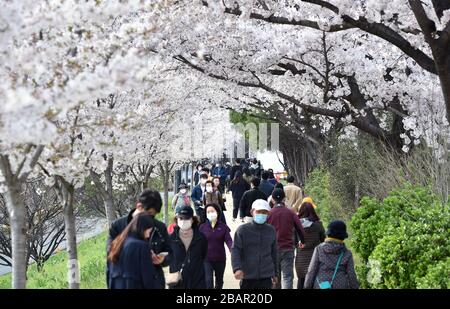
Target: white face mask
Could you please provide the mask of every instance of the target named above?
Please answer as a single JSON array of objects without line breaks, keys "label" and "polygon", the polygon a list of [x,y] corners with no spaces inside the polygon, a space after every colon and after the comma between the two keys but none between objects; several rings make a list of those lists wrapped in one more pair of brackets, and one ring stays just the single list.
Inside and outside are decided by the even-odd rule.
[{"label": "white face mask", "polygon": [[178,219],[178,222],[177,223],[181,230],[188,230],[192,227],[192,223],[191,219],[186,220]]},{"label": "white face mask", "polygon": [[213,190],[213,188],[211,187],[206,187],[206,191],[208,192],[212,192]]},{"label": "white face mask", "polygon": [[180,192],[181,194],[185,194],[187,191],[187,189],[181,189]]},{"label": "white face mask", "polygon": [[217,220],[217,216],[218,218],[217,212],[209,212],[211,213],[207,213],[207,219],[212,222],[218,221]]}]

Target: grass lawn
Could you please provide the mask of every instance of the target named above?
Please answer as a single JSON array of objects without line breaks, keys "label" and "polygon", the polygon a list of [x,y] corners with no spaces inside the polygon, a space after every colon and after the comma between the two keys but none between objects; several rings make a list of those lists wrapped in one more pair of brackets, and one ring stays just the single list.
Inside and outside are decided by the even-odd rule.
[{"label": "grass lawn", "polygon": [[[106,232],[79,243],[78,248],[78,254],[80,263],[81,281],[81,288],[91,289],[106,288],[105,262],[106,258],[105,248],[106,244]],[[38,272],[35,265],[29,265],[28,274],[27,288],[64,289],[68,287],[67,278],[67,252],[63,251],[54,255],[46,262],[42,271]],[[11,288],[11,273],[0,277],[0,288],[4,289]]]}]

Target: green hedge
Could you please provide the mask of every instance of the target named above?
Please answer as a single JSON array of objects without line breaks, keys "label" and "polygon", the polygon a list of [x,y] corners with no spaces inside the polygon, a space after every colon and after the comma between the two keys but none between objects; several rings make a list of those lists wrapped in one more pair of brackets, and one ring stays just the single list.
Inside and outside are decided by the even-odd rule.
[{"label": "green hedge", "polygon": [[350,223],[353,237],[353,247],[362,259],[363,265],[358,268],[358,273],[363,287],[378,288],[413,288],[432,287],[447,288],[450,275],[449,269],[450,243],[450,205],[443,205],[438,197],[432,193],[429,188],[417,187],[407,183],[401,188],[394,190],[382,202],[366,197],[361,200],[361,206],[354,215]]}]

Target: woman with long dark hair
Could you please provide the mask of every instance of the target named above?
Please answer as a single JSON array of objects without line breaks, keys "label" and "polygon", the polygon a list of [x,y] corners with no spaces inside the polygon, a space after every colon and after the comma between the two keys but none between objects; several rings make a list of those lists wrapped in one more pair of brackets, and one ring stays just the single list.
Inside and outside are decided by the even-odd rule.
[{"label": "woman with long dark hair", "polygon": [[248,182],[244,179],[241,171],[237,171],[235,174],[235,178],[231,181],[230,185],[229,190],[232,191],[233,205],[233,222],[235,221],[238,215],[240,202],[244,193],[249,190],[250,190],[250,186]]},{"label": "woman with long dark hair", "polygon": [[295,267],[298,279],[297,289],[303,289],[306,276],[308,269],[315,247],[325,240],[325,231],[323,225],[312,204],[307,202],[305,202],[300,206],[298,215],[303,227],[305,240],[303,248],[298,247],[295,262]]},{"label": "woman with long dark hair", "polygon": [[155,224],[153,219],[150,215],[142,213],[135,216],[122,233],[112,241],[108,257],[111,267],[109,275],[109,287],[112,289],[150,289],[155,288],[155,283],[154,279],[155,271],[151,257],[151,250],[148,240]]}]

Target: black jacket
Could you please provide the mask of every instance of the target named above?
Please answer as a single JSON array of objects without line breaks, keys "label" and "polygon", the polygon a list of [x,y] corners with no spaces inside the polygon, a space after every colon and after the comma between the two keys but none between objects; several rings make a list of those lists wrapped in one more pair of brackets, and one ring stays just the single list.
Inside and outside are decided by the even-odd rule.
[{"label": "black jacket", "polygon": [[230,173],[230,179],[233,180],[237,171],[243,172],[242,171],[242,166],[240,165],[236,165],[232,166]]},{"label": "black jacket", "polygon": [[[184,289],[206,289],[206,284],[204,266],[204,262],[207,256],[208,246],[206,237],[200,232],[198,228],[194,228],[193,238],[187,253],[184,245],[179,236],[179,227],[175,227],[174,232],[170,235],[174,256],[169,269],[171,273],[179,271],[182,269],[182,282],[175,288]],[[182,268],[183,262],[185,267]]]},{"label": "black jacket", "polygon": [[248,182],[243,179],[240,182],[236,183],[234,183],[232,182],[229,187],[229,190],[232,191],[232,198],[235,200],[240,201],[243,195],[246,191],[250,190],[250,186],[248,183]]},{"label": "black jacket", "polygon": [[125,239],[117,264],[110,263],[110,276],[108,286],[112,289],[151,289],[158,288],[158,284],[155,280],[155,268],[149,255],[150,247],[146,241],[130,236]]},{"label": "black jacket", "polygon": [[263,192],[258,189],[257,187],[245,192],[241,199],[239,209],[240,207],[240,216],[243,217],[252,217],[251,213],[252,205],[255,200],[260,199],[267,200],[268,196]]},{"label": "black jacket", "polygon": [[[152,250],[157,254],[163,252],[168,252],[169,254],[161,265],[155,265],[155,280],[159,283],[156,288],[165,289],[165,280],[164,273],[162,267],[166,267],[170,265],[173,255],[172,248],[170,244],[170,239],[167,230],[166,225],[158,220],[155,219],[155,226],[152,231],[150,238],[150,250]],[[132,209],[128,215],[120,218],[114,221],[111,225],[109,231],[109,235],[107,241],[107,252],[109,252],[110,244],[117,236],[121,234],[123,230],[127,227],[128,223],[133,219],[132,215],[136,209]],[[109,263],[107,263],[107,281],[109,284]]]}]

